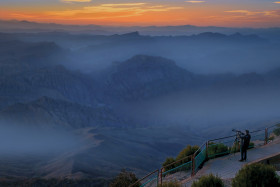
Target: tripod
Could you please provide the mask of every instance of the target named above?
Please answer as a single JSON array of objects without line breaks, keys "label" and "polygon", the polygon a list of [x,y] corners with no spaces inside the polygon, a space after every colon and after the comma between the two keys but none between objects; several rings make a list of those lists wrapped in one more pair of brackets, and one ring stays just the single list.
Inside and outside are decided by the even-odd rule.
[{"label": "tripod", "polygon": [[[234,130],[232,131],[236,132],[235,140],[234,141],[230,150],[230,154],[234,153],[233,154],[233,157],[235,157],[235,153],[237,152],[236,147],[238,149],[240,141],[241,133],[242,132]],[[230,156],[229,159],[231,158]]]}]

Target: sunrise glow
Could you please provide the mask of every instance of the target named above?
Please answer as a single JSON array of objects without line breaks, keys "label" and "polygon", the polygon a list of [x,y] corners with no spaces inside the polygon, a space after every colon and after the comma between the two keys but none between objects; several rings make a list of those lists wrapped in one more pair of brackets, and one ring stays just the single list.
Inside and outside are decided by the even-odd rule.
[{"label": "sunrise glow", "polygon": [[53,0],[49,1],[37,0],[13,0],[9,1],[0,1],[0,20],[23,20],[47,23],[74,24],[91,24],[114,25],[182,25],[189,24],[201,26],[215,25],[218,26],[229,26],[242,27],[246,26],[255,27],[268,27],[280,25],[280,2],[259,0],[253,1],[246,0],[242,1],[233,1],[235,0],[223,1],[219,0],[193,1],[178,0],[172,1],[162,1],[158,0],[150,1],[132,1],[120,0],[114,1],[110,0],[106,1],[78,0]]}]

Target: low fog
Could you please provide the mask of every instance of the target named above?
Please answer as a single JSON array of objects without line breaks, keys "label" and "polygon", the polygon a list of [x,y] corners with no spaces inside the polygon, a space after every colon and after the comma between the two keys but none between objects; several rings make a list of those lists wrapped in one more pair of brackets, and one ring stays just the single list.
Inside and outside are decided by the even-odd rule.
[{"label": "low fog", "polygon": [[[236,73],[263,72],[268,71],[279,66],[280,59],[278,52],[280,49],[280,45],[276,38],[267,38],[252,34],[244,34],[236,33],[228,35],[208,32],[185,36],[155,36],[141,35],[137,32],[120,35],[113,35],[107,36],[86,34],[80,35],[71,34],[64,32],[49,32],[51,33],[23,34],[8,34],[8,36],[2,36],[5,40],[9,39],[21,40],[28,43],[32,42],[36,44],[36,52],[52,53],[50,57],[41,60],[48,60],[48,63],[59,63],[71,69],[86,72],[100,71],[111,66],[112,62],[124,61],[134,56],[139,54],[164,57],[174,60],[179,66],[196,73],[208,74],[211,73],[222,73],[229,72]],[[15,46],[15,43],[10,44],[6,41],[6,46],[11,45]],[[39,45],[44,45],[41,49]],[[47,44],[44,42],[52,42]],[[52,47],[48,47],[51,43]]]},{"label": "low fog", "polygon": [[[279,107],[280,81],[280,45],[277,33],[268,38],[263,34],[249,32],[237,33],[228,30],[227,34],[208,32],[177,36],[142,35],[136,32],[126,34],[117,32],[106,35],[95,35],[91,33],[56,32],[0,33],[0,156],[15,157],[26,155],[29,159],[24,165],[8,161],[1,176],[61,178],[113,178],[123,167],[143,175],[161,166],[166,157],[174,156],[188,144],[199,145],[207,139],[228,135],[232,133],[231,129],[255,129],[280,121]],[[50,155],[49,159],[42,161],[34,161],[34,165],[29,164],[30,159],[44,157]],[[6,163],[6,159],[0,159],[0,163]],[[36,170],[31,169],[36,164]]]},{"label": "low fog", "polygon": [[0,155],[3,156],[23,157],[24,156],[41,156],[45,157],[52,156],[64,153],[68,151],[72,151],[82,146],[82,138],[72,132],[60,130],[43,129],[28,127],[29,126],[13,125],[12,126],[4,122],[1,122],[0,127]]},{"label": "low fog", "polygon": [[[233,90],[222,92],[210,91],[196,93],[182,92],[139,103],[131,103],[121,106],[122,110],[122,115],[127,115],[138,120],[144,120],[152,122],[157,121],[152,125],[178,125],[191,127],[193,129],[205,131],[210,128],[215,129],[225,129],[229,130],[239,123],[254,121],[252,122],[261,122],[280,119],[278,110],[280,102],[278,98],[280,93],[280,90],[273,90],[275,89],[265,90],[260,89],[256,90]],[[250,128],[255,129],[264,124],[260,123],[257,125],[248,124],[247,128]],[[246,126],[245,126],[241,128],[246,128]]]}]

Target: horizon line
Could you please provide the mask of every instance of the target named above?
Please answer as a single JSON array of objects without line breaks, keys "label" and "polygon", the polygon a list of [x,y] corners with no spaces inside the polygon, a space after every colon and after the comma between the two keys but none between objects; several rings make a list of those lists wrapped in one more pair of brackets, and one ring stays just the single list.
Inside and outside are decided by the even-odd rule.
[{"label": "horizon line", "polygon": [[24,22],[40,24],[50,24],[66,26],[94,26],[113,27],[122,27],[126,28],[135,27],[143,27],[141,28],[150,27],[174,27],[185,26],[202,27],[207,28],[207,27],[226,28],[230,28],[249,29],[267,29],[276,28],[280,28],[280,24],[279,26],[269,27],[245,27],[239,26],[241,27],[236,26],[232,27],[226,26],[216,26],[214,25],[202,26],[187,24],[169,25],[141,25],[114,25],[106,24],[102,25],[96,24],[70,24],[64,23],[46,22],[40,22],[25,20],[11,19],[7,20],[3,19],[0,18],[0,21],[7,22],[13,22],[11,21],[18,22]]}]

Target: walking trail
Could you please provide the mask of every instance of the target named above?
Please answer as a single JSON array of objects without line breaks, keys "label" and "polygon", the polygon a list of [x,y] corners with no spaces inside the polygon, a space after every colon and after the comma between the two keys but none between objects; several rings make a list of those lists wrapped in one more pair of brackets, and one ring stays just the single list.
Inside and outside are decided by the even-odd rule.
[{"label": "walking trail", "polygon": [[247,164],[250,164],[258,162],[267,158],[273,157],[279,155],[280,155],[280,138],[278,138],[266,145],[261,146],[253,149],[248,150],[247,155],[247,161],[243,162],[239,162],[240,157],[240,153],[236,153],[231,155],[218,158],[207,161],[204,165],[202,169],[198,171],[196,175],[193,178],[182,181],[182,186],[187,186],[185,187],[191,186],[194,180],[198,180],[201,176],[206,175],[211,173],[220,177],[225,181],[229,180],[235,177],[236,173],[244,166]]}]

